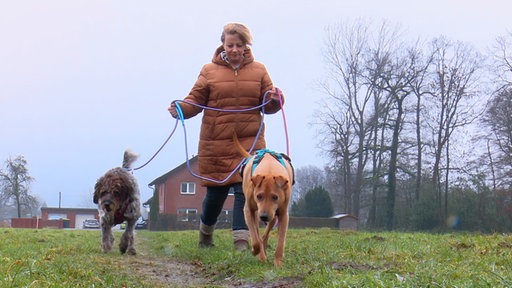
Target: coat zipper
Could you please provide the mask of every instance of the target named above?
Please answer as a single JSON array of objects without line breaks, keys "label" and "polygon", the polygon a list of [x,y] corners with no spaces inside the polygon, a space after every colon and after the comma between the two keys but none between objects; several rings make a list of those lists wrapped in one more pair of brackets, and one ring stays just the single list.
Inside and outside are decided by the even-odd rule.
[{"label": "coat zipper", "polygon": [[[234,67],[235,83],[235,91],[237,91],[236,94],[236,103],[239,110],[240,108],[240,99],[238,89],[239,91],[238,82],[238,69],[239,67],[235,68]],[[235,126],[235,131],[237,131],[239,130],[238,125],[239,127],[239,123],[237,119]]]}]

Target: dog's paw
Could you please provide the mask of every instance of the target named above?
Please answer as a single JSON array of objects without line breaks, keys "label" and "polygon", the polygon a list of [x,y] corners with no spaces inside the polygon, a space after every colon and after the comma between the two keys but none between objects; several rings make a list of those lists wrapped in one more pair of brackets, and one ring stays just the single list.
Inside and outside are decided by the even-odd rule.
[{"label": "dog's paw", "polygon": [[103,253],[109,253],[112,249],[112,245],[109,243],[103,243],[102,245],[102,249]]},{"label": "dog's paw", "polygon": [[[266,253],[264,249],[259,249],[259,253],[253,255],[257,255],[259,261],[267,261],[267,258]],[[260,245],[259,247],[261,247]],[[254,251],[253,252],[254,254]]]},{"label": "dog's paw", "polygon": [[252,249],[251,250],[253,255],[255,256],[259,254],[261,250],[261,246],[257,244],[253,244],[252,247]]},{"label": "dog's paw", "polygon": [[264,253],[262,250],[258,256],[258,260],[262,262],[263,262],[267,261],[267,257],[265,253]]},{"label": "dog's paw", "polygon": [[126,254],[131,255],[135,255],[137,254],[136,249],[132,247],[133,248],[130,248],[126,250]]},{"label": "dog's paw", "polygon": [[274,261],[274,267],[282,267],[283,263],[283,259],[281,259],[275,258]]},{"label": "dog's paw", "polygon": [[137,255],[136,250],[133,246],[129,246],[128,243],[124,242],[123,241],[119,247],[119,251],[120,249],[121,254],[125,254],[125,253],[129,255]]}]

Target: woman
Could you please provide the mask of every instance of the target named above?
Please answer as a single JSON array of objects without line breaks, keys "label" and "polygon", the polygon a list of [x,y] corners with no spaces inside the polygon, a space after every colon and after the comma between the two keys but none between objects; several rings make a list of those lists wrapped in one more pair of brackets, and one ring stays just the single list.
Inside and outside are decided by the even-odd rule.
[{"label": "woman", "polygon": [[[184,102],[178,102],[185,118],[190,118],[200,113],[203,109],[187,102],[218,109],[233,110],[241,110],[256,107],[270,100],[261,110],[250,110],[246,112],[234,112],[205,109],[203,114],[198,151],[199,171],[200,176],[216,181],[202,180],[202,185],[207,186],[207,193],[203,201],[199,234],[199,247],[213,247],[213,234],[214,228],[230,189],[233,189],[235,198],[233,212],[233,220],[232,224],[234,245],[236,250],[246,250],[248,246],[249,233],[244,219],[243,208],[245,200],[241,184],[242,179],[236,172],[227,181],[223,182],[243,159],[233,145],[233,132],[235,132],[241,144],[248,150],[254,145],[254,151],[265,148],[264,125],[256,140],[262,119],[261,111],[267,114],[273,114],[281,109],[280,104],[285,102],[281,95],[273,85],[272,81],[265,67],[262,63],[255,61],[249,45],[252,45],[252,37],[248,28],[241,23],[230,23],[225,25],[221,37],[222,45],[216,49],[211,63],[205,64],[202,68],[195,84]],[[179,116],[174,101],[168,110],[175,119]]]}]

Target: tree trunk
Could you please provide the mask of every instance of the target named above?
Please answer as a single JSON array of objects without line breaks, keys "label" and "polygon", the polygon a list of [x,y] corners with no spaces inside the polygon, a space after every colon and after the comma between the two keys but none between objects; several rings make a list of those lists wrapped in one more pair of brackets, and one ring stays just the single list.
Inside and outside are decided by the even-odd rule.
[{"label": "tree trunk", "polygon": [[415,201],[419,201],[421,185],[422,181],[422,148],[421,131],[420,116],[421,100],[421,96],[419,95],[417,96],[416,115],[416,134],[417,156],[416,176],[415,187]]},{"label": "tree trunk", "polygon": [[392,230],[394,226],[394,215],[396,192],[396,179],[397,167],[399,136],[400,129],[403,112],[402,103],[403,99],[398,99],[397,104],[397,109],[398,111],[396,121],[393,128],[392,144],[391,145],[388,179],[387,204],[386,219],[386,226],[387,230]]}]

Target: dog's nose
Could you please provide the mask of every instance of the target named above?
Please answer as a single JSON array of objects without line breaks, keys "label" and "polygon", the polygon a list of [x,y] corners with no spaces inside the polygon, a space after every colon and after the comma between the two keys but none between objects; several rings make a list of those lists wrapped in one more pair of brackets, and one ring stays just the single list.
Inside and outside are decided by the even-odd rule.
[{"label": "dog's nose", "polygon": [[112,202],[108,200],[103,202],[103,206],[107,212],[110,212],[111,210],[111,206]]},{"label": "dog's nose", "polygon": [[267,222],[269,221],[269,217],[267,213],[265,212],[261,214],[260,215],[260,220],[263,222]]}]

